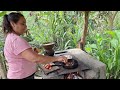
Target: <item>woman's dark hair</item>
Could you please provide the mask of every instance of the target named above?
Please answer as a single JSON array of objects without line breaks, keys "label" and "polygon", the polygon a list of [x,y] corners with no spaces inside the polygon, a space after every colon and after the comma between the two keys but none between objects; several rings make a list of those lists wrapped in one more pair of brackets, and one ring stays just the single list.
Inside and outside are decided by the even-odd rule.
[{"label": "woman's dark hair", "polygon": [[10,23],[11,21],[15,23],[17,23],[19,21],[20,17],[24,17],[21,13],[13,12],[11,12],[11,13],[7,15],[6,13],[3,18],[2,28],[5,35],[8,33],[12,32],[13,31],[12,27]]}]

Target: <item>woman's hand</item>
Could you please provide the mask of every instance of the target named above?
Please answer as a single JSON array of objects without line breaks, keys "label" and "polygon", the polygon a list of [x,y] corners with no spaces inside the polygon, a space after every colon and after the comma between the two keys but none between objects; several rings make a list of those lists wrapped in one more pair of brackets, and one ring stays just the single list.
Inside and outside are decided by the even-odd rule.
[{"label": "woman's hand", "polygon": [[34,51],[37,53],[41,52],[39,51],[41,50],[37,48],[33,48],[33,52]]},{"label": "woman's hand", "polygon": [[58,56],[57,59],[57,61],[61,61],[65,63],[69,61],[68,60],[67,57],[63,56]]}]

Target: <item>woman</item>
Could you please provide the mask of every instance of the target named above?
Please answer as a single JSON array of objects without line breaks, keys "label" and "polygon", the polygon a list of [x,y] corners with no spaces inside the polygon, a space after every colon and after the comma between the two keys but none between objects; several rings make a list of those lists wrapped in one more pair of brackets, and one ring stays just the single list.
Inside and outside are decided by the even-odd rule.
[{"label": "woman", "polygon": [[46,64],[55,61],[60,61],[67,62],[67,58],[63,56],[55,57],[46,56],[37,54],[35,51],[33,51],[31,47],[27,41],[23,39],[20,35],[24,34],[26,31],[27,30],[26,21],[24,17],[21,13],[20,13],[13,12],[8,15],[4,15],[3,20],[3,30],[6,37],[5,39],[4,52],[5,57],[8,63],[9,69],[8,68],[7,78],[10,79],[34,79],[34,75],[37,69],[37,67],[36,63]]}]

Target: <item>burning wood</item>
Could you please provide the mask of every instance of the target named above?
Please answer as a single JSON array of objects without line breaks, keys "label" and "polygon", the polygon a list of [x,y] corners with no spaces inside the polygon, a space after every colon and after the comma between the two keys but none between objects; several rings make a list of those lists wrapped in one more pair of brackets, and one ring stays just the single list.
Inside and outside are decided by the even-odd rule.
[{"label": "burning wood", "polygon": [[71,73],[64,75],[64,79],[84,79],[80,76],[79,72],[74,72],[72,73]]}]

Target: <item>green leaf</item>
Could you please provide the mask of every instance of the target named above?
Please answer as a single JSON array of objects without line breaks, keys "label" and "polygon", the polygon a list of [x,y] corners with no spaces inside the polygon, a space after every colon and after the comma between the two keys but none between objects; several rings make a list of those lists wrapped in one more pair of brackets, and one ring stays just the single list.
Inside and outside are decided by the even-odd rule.
[{"label": "green leaf", "polygon": [[0,17],[4,16],[6,13],[6,11],[1,11],[0,13]]},{"label": "green leaf", "polygon": [[63,13],[64,15],[63,11],[59,11],[59,14],[62,19],[63,17]]},{"label": "green leaf", "polygon": [[91,44],[90,47],[93,48],[97,49],[97,45],[95,44]]},{"label": "green leaf", "polygon": [[93,52],[92,51],[92,48],[88,47],[85,47],[85,50],[89,53]]},{"label": "green leaf", "polygon": [[115,37],[115,35],[116,35],[114,31],[106,31],[106,33],[107,33],[113,37]]},{"label": "green leaf", "polygon": [[111,42],[111,46],[115,48],[117,48],[118,44],[118,40],[117,39],[113,39],[109,42]]},{"label": "green leaf", "polygon": [[115,32],[118,40],[120,41],[120,30],[116,30]]},{"label": "green leaf", "polygon": [[65,49],[67,47],[71,40],[68,40],[65,44]]}]

